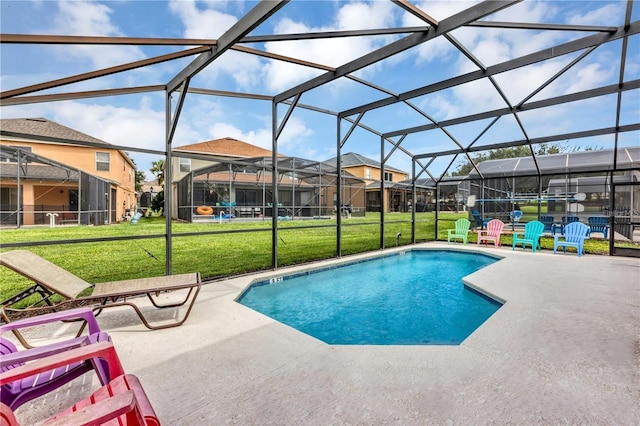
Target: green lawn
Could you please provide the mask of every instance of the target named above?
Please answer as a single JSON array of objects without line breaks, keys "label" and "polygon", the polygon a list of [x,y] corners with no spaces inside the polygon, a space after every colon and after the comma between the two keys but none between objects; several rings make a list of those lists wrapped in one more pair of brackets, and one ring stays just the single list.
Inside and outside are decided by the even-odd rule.
[{"label": "green lawn", "polygon": [[[126,223],[104,226],[71,226],[48,228],[3,229],[0,233],[1,250],[8,250],[5,245],[11,243],[28,243],[23,249],[30,250],[91,283],[163,275],[165,271],[165,223],[163,217],[143,218],[138,224]],[[172,224],[173,273],[200,272],[204,280],[271,269],[271,220],[251,222],[202,223],[194,224],[177,222]],[[336,257],[336,219],[317,220],[295,220],[279,222],[278,241],[278,265],[283,266]],[[367,213],[367,217],[355,217],[343,220],[342,239],[342,256],[379,249],[380,241],[379,214]],[[402,234],[397,241],[399,245],[411,244],[411,215],[407,213],[385,214],[385,247],[395,247],[397,235]],[[28,280],[0,266],[0,293],[5,298],[31,285]],[[433,213],[416,214],[416,242],[435,240],[435,222]],[[461,217],[467,217],[467,213],[440,213],[438,240],[446,240],[447,228],[453,228],[454,221]],[[608,253],[608,242],[591,240],[586,243],[586,250],[591,253]],[[550,250],[553,246],[553,238],[542,238],[542,247]],[[511,245],[511,235],[503,235],[502,245]],[[62,243],[54,245],[33,245],[45,241]],[[478,241],[474,232],[469,235],[470,244]],[[73,239],[83,239],[87,242],[73,243]],[[108,238],[119,238],[113,242]]]}]

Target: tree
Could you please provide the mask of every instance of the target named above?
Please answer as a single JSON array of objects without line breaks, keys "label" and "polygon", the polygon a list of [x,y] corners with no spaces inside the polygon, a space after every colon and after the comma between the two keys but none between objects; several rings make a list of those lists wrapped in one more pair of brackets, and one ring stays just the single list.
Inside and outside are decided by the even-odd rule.
[{"label": "tree", "polygon": [[131,160],[135,167],[135,191],[138,192],[142,190],[142,185],[145,180],[146,180],[146,176],[144,172],[139,170],[138,171],[137,165],[134,159],[130,157],[128,153],[127,154]]},{"label": "tree", "polygon": [[142,191],[142,185],[146,179],[146,174],[142,171],[136,170],[135,175],[135,190],[138,192]]},{"label": "tree", "polygon": [[[473,161],[478,164],[484,161],[490,160],[510,158],[527,157],[531,155],[531,151],[528,145],[519,146],[494,149],[484,153],[474,154]],[[536,155],[545,155],[556,154],[568,151],[568,148],[561,144],[539,144],[534,151]],[[467,176],[474,168],[472,163],[467,160],[458,164],[457,169],[451,174],[454,176]]]},{"label": "tree", "polygon": [[164,174],[165,170],[165,161],[163,160],[152,161],[152,166],[150,170],[150,171],[156,178],[160,186],[163,186],[165,178]]},{"label": "tree", "polygon": [[164,215],[164,191],[160,191],[152,200],[150,206],[153,211],[158,211],[162,210],[163,212],[163,217]]}]

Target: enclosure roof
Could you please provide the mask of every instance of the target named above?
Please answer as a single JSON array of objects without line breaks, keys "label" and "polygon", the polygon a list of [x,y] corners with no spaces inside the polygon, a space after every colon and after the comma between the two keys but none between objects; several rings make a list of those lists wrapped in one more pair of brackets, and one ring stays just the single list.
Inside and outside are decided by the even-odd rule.
[{"label": "enclosure roof", "polygon": [[[136,97],[140,119],[119,146],[128,145],[131,152],[149,153],[152,149],[137,142],[151,116],[160,116],[162,123],[153,155],[171,155],[174,140],[201,140],[229,116],[237,119],[233,125],[240,134],[268,134],[275,154],[295,146],[297,157],[326,157],[340,151],[380,154],[380,163],[390,170],[413,167],[438,183],[466,162],[472,164],[478,177],[568,172],[601,171],[637,166],[637,156],[629,162],[606,152],[639,146],[640,124],[637,101],[640,96],[640,65],[638,61],[640,22],[635,1],[490,1],[474,2],[384,1],[316,2],[276,0],[251,3],[252,9],[232,8],[225,2],[159,2],[112,2],[119,6],[135,3],[137,15],[128,15],[127,23],[145,21],[147,26],[128,28],[135,36],[113,37],[124,32],[115,26],[50,27],[38,35],[25,19],[3,20],[22,29],[13,34],[1,34],[3,67],[2,114],[25,105],[71,102],[89,106],[101,99],[105,110]],[[529,147],[532,157],[484,165],[476,165],[478,154],[509,147]],[[602,157],[584,161],[575,152],[559,157],[537,155],[544,144],[561,142],[580,152],[592,146],[603,147]],[[137,31],[149,34],[161,11],[174,14],[153,27],[155,37],[139,37]],[[343,165],[370,164],[346,153]],[[115,130],[123,120],[111,120],[109,130]],[[3,121],[0,135],[12,134]],[[40,132],[37,126],[23,131],[35,135]],[[48,46],[49,61],[39,59]],[[174,38],[177,33],[201,38]],[[91,143],[91,138],[83,134],[81,143]],[[208,19],[223,16],[214,26]],[[255,103],[268,106],[251,111]],[[36,2],[17,2],[25,8]],[[53,34],[67,29],[73,35]],[[97,118],[96,127],[108,121]],[[123,119],[130,110],[119,110]],[[79,55],[85,60],[76,68]]]},{"label": "enclosure roof", "polygon": [[[77,180],[81,171],[78,169],[21,148],[0,144],[0,161],[2,161],[2,167],[0,167],[0,178],[5,179],[17,179],[19,173],[21,178],[26,179],[32,179],[55,180],[59,181],[68,180]],[[18,159],[20,159],[20,169],[18,166]],[[97,176],[97,179],[103,180]]]},{"label": "enclosure roof", "polygon": [[[55,166],[45,165],[31,164],[21,170],[20,175],[21,179],[29,179],[55,181],[61,181],[72,180],[77,181],[79,175],[78,171],[68,171]],[[18,164],[3,164],[0,170],[0,179],[17,179],[18,175]]]},{"label": "enclosure roof", "polygon": [[[537,157],[537,168],[533,157],[525,157],[490,160],[485,161],[478,164],[478,169],[484,178],[511,176],[528,176],[537,175],[538,167],[542,175],[583,172],[607,172],[613,170],[614,150],[598,150],[592,151],[572,152],[540,156]],[[640,147],[621,148],[617,152],[617,170],[640,168]],[[478,178],[479,174],[475,171],[469,174],[469,178]]]},{"label": "enclosure roof", "polygon": [[[316,184],[335,184],[338,175],[336,167],[325,163],[294,157],[282,157],[278,159],[277,168],[279,175],[287,174],[303,181]],[[223,161],[214,163],[192,171],[191,175],[195,177],[212,173],[232,172],[233,174],[242,173],[250,173],[264,176],[266,181],[271,181],[271,171],[273,166],[272,157],[260,157],[258,158],[245,158],[227,162]],[[342,178],[345,183],[361,185],[366,181],[356,177],[347,171],[343,171]]]},{"label": "enclosure roof", "polygon": [[[580,193],[600,193],[610,191],[609,184],[612,182],[610,176],[581,176],[581,177],[566,179],[550,179],[546,193],[551,194],[560,194],[560,195]],[[613,182],[617,183],[640,182],[640,172],[636,170],[627,172],[622,175],[613,175]]]}]

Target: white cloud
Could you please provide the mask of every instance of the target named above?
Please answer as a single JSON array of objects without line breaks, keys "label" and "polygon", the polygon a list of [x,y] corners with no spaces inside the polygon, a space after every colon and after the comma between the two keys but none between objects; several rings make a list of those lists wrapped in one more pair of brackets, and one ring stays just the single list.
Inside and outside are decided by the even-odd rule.
[{"label": "white cloud", "polygon": [[[233,26],[239,20],[234,16],[215,9],[226,6],[225,2],[217,2],[197,3],[192,0],[174,0],[169,3],[170,9],[181,21],[184,27],[183,37],[188,38],[200,38],[217,39]],[[257,87],[260,82],[261,61],[258,57],[233,51],[226,51],[222,56],[218,58],[204,70],[198,74],[198,81],[209,83],[216,81],[222,74],[231,77],[239,88],[245,90]]]},{"label": "white cloud", "polygon": [[[16,118],[45,117],[52,121],[99,139],[110,144],[163,151],[165,146],[165,114],[163,110],[156,110],[151,107],[155,103],[147,96],[142,96],[137,104],[133,104],[128,107],[119,107],[71,101],[52,103],[45,103],[5,108],[2,112],[2,118]],[[139,170],[148,171],[151,166],[151,161],[158,160],[157,156],[128,151],[131,157],[135,160]]]},{"label": "white cloud", "polygon": [[[305,40],[271,43],[265,43],[266,51],[327,66],[336,67],[356,59],[380,47],[383,42],[389,42],[389,37],[353,37],[347,38]],[[308,26],[285,17],[276,24],[274,32],[278,34],[284,34],[379,28],[392,25],[394,17],[392,3],[374,1],[370,3],[361,2],[340,4],[334,22],[326,25],[314,27]],[[325,72],[321,70],[303,67],[279,61],[271,61],[264,67],[265,81],[269,90],[278,93],[293,86]],[[366,68],[365,73],[371,73],[379,70],[379,66]]]},{"label": "white cloud", "polygon": [[569,24],[578,25],[618,25],[622,24],[619,17],[624,16],[622,10],[626,6],[625,2],[616,2],[607,4],[598,9],[582,14],[574,12],[570,14],[567,20]]},{"label": "white cloud", "polygon": [[[229,137],[239,140],[270,150],[272,149],[272,133],[271,128],[267,127],[260,128],[253,130],[245,131],[230,123],[217,122],[208,127],[208,134],[210,139],[215,139]],[[300,156],[296,153],[299,146],[304,145],[303,142],[313,134],[313,131],[307,127],[303,121],[295,117],[291,117],[289,120],[278,141],[278,149],[281,154]]]},{"label": "white cloud", "polygon": [[[217,38],[237,22],[237,18],[232,15],[221,12],[213,8],[220,6],[221,2],[197,3],[192,0],[172,0],[169,4],[169,9],[180,18],[185,27],[184,38]],[[205,6],[203,9],[199,5]]]},{"label": "white cloud", "polygon": [[616,70],[609,67],[603,68],[601,63],[593,63],[585,66],[577,71],[575,78],[571,78],[568,82],[570,83],[564,93],[572,93],[593,88],[601,85],[614,75]]},{"label": "white cloud", "polygon": [[[58,1],[58,11],[54,18],[54,26],[44,31],[52,34],[63,35],[106,36],[123,36],[122,31],[111,20],[112,9],[103,4],[87,1],[65,1]],[[103,68],[138,60],[144,57],[139,48],[131,46],[101,46],[78,45],[59,48],[60,54],[69,55],[79,60],[88,60],[95,68]]]},{"label": "white cloud", "polygon": [[271,139],[271,130],[264,128],[255,130],[245,131],[229,123],[216,122],[207,129],[211,139],[216,139],[228,137],[236,139],[257,146],[270,150],[272,146]]},{"label": "white cloud", "polygon": [[[505,29],[470,28],[455,30],[455,36],[483,65],[488,66],[507,61],[513,58],[540,50],[574,36],[563,32],[546,32]],[[426,111],[438,117],[452,117],[505,106],[498,93],[485,79],[483,83],[478,82],[455,87],[450,91],[440,93],[425,105]],[[512,104],[516,104],[537,89],[569,62],[576,55],[571,55],[542,62],[494,76],[499,86]],[[560,6],[551,2],[539,1],[521,2],[485,19],[486,20],[503,20],[511,22],[548,22],[556,17],[558,22],[562,22]],[[600,67],[586,64],[578,66],[568,73],[577,77],[569,79],[562,77],[543,92],[556,94],[567,93],[594,87],[609,78],[609,74]],[[452,74],[463,74],[479,69],[460,53],[455,53],[451,45],[439,44],[430,42],[420,47],[419,54],[422,61],[447,60],[453,55],[457,55],[456,71]],[[420,5],[426,13],[438,19],[450,16],[461,9],[471,6],[471,2],[453,2],[437,3],[427,2]],[[577,18],[583,23],[590,21],[588,17]],[[601,14],[611,11],[607,8],[602,7]],[[545,117],[541,116],[539,123],[544,122]]]}]

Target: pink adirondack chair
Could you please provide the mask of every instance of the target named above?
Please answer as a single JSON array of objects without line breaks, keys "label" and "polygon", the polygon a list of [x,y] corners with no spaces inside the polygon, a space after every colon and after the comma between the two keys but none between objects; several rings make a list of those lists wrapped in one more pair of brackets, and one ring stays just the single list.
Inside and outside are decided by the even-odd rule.
[{"label": "pink adirondack chair", "polygon": [[487,247],[489,241],[493,241],[495,247],[500,247],[500,238],[504,225],[502,221],[498,219],[494,219],[487,222],[487,230],[480,230],[478,234],[477,244],[480,245],[484,241]]}]

